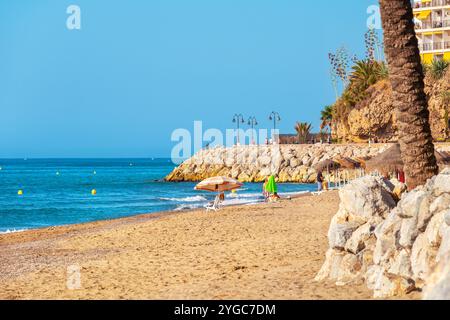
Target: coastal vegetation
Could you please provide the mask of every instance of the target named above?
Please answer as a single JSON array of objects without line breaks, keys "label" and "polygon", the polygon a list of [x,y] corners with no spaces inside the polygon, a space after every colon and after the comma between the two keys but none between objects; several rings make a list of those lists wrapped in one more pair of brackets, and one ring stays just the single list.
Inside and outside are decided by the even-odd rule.
[{"label": "coastal vegetation", "polygon": [[444,60],[439,60],[435,59],[431,64],[423,64],[424,72],[429,72],[431,76],[434,80],[439,80],[443,78],[447,70],[450,63]]},{"label": "coastal vegetation", "polygon": [[[384,48],[375,30],[369,29],[364,36],[366,51],[365,56],[362,60],[351,54],[343,46],[335,52],[329,54],[331,79],[336,95],[336,101],[321,111],[325,113],[331,113],[331,117],[324,122],[321,115],[322,126],[328,123],[332,136],[333,141],[344,142],[366,142],[370,140],[375,140],[385,142],[391,142],[398,141],[397,120],[394,110],[396,108],[389,76],[389,69],[382,53]],[[450,88],[450,73],[449,62],[437,59],[431,63],[422,65],[422,69],[425,76],[425,92],[428,103],[430,128],[433,139],[437,141],[445,141],[448,137],[448,101],[442,97]]]},{"label": "coastal vegetation", "polygon": [[303,143],[301,144],[307,143],[308,139],[309,136],[312,128],[312,124],[311,123],[303,122],[297,122],[295,126],[295,128],[297,135],[299,143]]}]

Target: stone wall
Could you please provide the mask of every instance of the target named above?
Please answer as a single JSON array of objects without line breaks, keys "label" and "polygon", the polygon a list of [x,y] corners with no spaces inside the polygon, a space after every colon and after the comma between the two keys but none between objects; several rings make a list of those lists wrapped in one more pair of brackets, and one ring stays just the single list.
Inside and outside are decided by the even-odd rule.
[{"label": "stone wall", "polygon": [[402,195],[399,203],[395,201],[396,194],[394,186],[378,177],[367,176],[356,180],[340,190],[340,208],[332,219],[328,234],[329,246],[324,263],[315,280],[333,279],[338,284],[365,281],[368,287],[374,291],[374,297],[400,296],[417,289],[423,290],[425,299],[450,299],[450,169],[447,168],[424,185]]},{"label": "stone wall", "polygon": [[[380,144],[369,146],[365,144],[335,145],[317,144],[315,145],[271,145],[249,146],[237,146],[229,148],[219,147],[202,150],[176,168],[166,177],[166,181],[199,181],[212,176],[228,176],[238,179],[243,182],[260,182],[270,175],[276,175],[279,182],[292,182],[311,183],[315,181],[317,173],[313,166],[324,160],[343,157],[357,159],[371,157],[387,149],[390,145]],[[354,177],[357,173],[350,170],[346,177]]]}]

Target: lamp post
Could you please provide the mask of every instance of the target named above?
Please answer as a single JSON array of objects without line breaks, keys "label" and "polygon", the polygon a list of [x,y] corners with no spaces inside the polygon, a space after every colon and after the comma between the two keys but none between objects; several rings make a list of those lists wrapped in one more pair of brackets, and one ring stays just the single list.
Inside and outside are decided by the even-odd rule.
[{"label": "lamp post", "polygon": [[240,124],[243,123],[241,124],[245,123],[245,122],[244,118],[242,114],[235,114],[232,121],[237,124],[237,145],[241,144],[240,143],[240,136],[239,132]]},{"label": "lamp post", "polygon": [[252,126],[251,127],[251,139],[252,139],[251,143],[254,144],[254,127],[258,125],[258,123],[256,117],[252,116],[253,117],[250,117],[248,121],[248,125]]},{"label": "lamp post", "polygon": [[282,120],[278,112],[272,111],[269,116],[269,120],[273,120],[273,126],[272,139],[274,143],[274,135],[276,128],[276,123]]}]

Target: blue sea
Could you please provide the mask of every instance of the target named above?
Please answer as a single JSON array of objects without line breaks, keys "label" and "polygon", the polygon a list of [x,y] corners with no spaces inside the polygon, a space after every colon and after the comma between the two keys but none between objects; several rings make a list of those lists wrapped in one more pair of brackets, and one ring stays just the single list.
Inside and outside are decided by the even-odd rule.
[{"label": "blue sea", "polygon": [[[170,183],[162,180],[175,166],[170,159],[0,159],[0,233],[19,231],[23,230],[130,216],[138,214],[174,210],[183,210],[200,208],[214,199],[215,194],[194,190],[195,183]],[[261,194],[262,184],[248,183],[234,195],[227,194],[225,205],[257,203],[263,201]],[[288,195],[313,190],[315,186],[306,184],[283,184],[278,186],[280,195]],[[18,190],[22,190],[23,194],[18,196]],[[92,195],[92,189],[96,189],[96,194]]]}]

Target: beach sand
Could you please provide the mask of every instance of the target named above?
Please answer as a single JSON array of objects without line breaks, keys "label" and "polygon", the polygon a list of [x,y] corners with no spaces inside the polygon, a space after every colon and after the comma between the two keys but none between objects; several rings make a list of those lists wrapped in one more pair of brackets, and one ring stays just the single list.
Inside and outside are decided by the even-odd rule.
[{"label": "beach sand", "polygon": [[[134,217],[0,235],[0,299],[371,299],[371,293],[364,284],[348,286],[337,286],[330,282],[315,282],[313,278],[322,265],[327,247],[327,231],[331,218],[338,209],[338,195],[335,190],[316,196],[310,195],[277,203],[223,208],[218,212],[192,211],[142,215]],[[80,268],[80,283],[74,277],[73,268]]]}]

